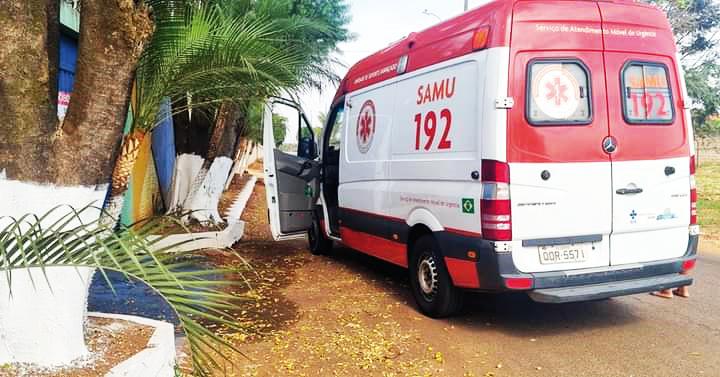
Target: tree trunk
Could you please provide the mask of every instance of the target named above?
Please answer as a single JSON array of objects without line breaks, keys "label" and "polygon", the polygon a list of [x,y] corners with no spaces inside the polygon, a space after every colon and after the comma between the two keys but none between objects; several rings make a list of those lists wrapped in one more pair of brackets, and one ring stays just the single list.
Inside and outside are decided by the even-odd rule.
[{"label": "tree trunk", "polygon": [[242,175],[247,164],[247,160],[248,154],[250,147],[250,141],[246,138],[240,135],[236,144],[233,161],[233,166],[230,175],[227,180],[225,186],[226,191],[230,186],[235,175],[240,174]]},{"label": "tree trunk", "polygon": [[109,198],[105,206],[105,211],[103,223],[110,225],[114,222],[119,221],[122,210],[125,195],[129,187],[129,183],[133,169],[138,158],[142,144],[147,134],[143,131],[134,131],[122,138],[120,151],[113,170],[109,195]]},{"label": "tree trunk", "polygon": [[[183,111],[173,116],[173,121],[175,132],[175,140],[176,150],[179,155],[186,154],[191,154],[203,157],[207,157],[209,134],[213,125],[212,115],[208,115],[205,110],[195,109],[192,113],[192,118],[190,111]],[[187,102],[180,102],[178,107],[183,107],[187,106]]]},{"label": "tree trunk", "polygon": [[3,115],[3,120],[0,124],[0,180],[3,176],[12,180],[42,182],[52,182],[51,173],[47,166],[50,155],[50,138],[56,126],[57,120],[57,86],[59,27],[59,5],[56,0],[26,0],[24,1],[4,1],[0,7],[0,27],[3,32],[0,47],[0,111]]},{"label": "tree trunk", "polygon": [[[134,0],[83,0],[82,7],[77,73],[72,97],[64,124],[59,125],[56,112],[59,29],[59,0],[21,0],[0,3],[0,23],[4,37],[0,45],[0,105],[4,118],[0,127],[0,216],[43,215],[51,209],[64,204],[79,208],[91,202],[100,205],[105,194],[115,150],[119,141],[127,109],[128,96],[134,68],[142,48],[152,29],[147,9],[135,5]],[[91,273],[89,269],[79,274],[73,267],[58,267],[57,276],[54,271],[51,284],[73,295],[49,294],[39,287],[39,291],[10,297],[4,293],[0,299],[0,317],[3,321],[0,331],[0,365],[9,362],[37,362],[55,364],[67,363],[88,352],[84,345],[83,318]],[[13,275],[13,287],[32,286],[27,274],[21,272]],[[51,225],[64,212],[43,221]],[[86,214],[96,220],[99,212]]]},{"label": "tree trunk", "polygon": [[77,71],[73,93],[66,116],[53,145],[55,182],[64,185],[103,185],[108,183],[127,114],[135,67],[145,42],[153,31],[147,8],[136,6],[134,0],[84,0],[82,6]]},{"label": "tree trunk", "polygon": [[[190,194],[193,183],[204,162],[204,158],[207,157],[209,136],[213,126],[213,116],[203,109],[197,109],[191,112],[186,110],[174,115],[173,119],[176,151],[177,155],[173,178],[171,200],[167,207],[168,213],[176,213],[180,211]],[[178,102],[178,108],[187,108],[187,101]]]},{"label": "tree trunk", "polygon": [[194,180],[188,198],[185,203],[184,209],[193,211],[190,217],[203,222],[209,221],[218,222],[222,221],[217,209],[218,204],[231,168],[233,153],[237,139],[237,126],[239,111],[237,104],[226,102],[221,105],[216,119],[216,123],[209,143],[207,156],[200,171]]},{"label": "tree trunk", "polygon": [[233,154],[233,166],[230,174],[226,182],[225,189],[227,190],[232,182],[233,178],[237,173],[242,175],[247,164],[247,154],[251,147],[251,140],[247,137],[248,129],[247,124],[248,120],[246,114],[247,109],[240,112],[237,123],[238,135],[238,139],[235,144],[235,148]]}]

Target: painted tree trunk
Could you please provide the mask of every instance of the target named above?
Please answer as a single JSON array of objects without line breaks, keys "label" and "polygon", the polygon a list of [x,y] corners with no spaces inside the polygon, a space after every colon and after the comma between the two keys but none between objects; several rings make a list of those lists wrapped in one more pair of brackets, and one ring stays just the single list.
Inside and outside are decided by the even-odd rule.
[{"label": "painted tree trunk", "polygon": [[181,212],[183,204],[189,195],[195,178],[199,173],[205,160],[201,156],[194,154],[189,154],[185,153],[179,155],[176,160],[171,191],[171,198],[167,214],[177,214]]},{"label": "painted tree trunk", "polygon": [[238,136],[234,148],[234,152],[232,153],[233,159],[233,165],[230,173],[226,180],[225,186],[225,190],[227,190],[236,174],[243,174],[247,159],[247,154],[250,148],[251,142],[246,136],[248,129],[247,125],[248,121],[246,115],[247,107],[245,107],[245,111],[239,111],[237,121],[236,123]]},{"label": "painted tree trunk", "polygon": [[[203,165],[208,151],[209,135],[213,127],[213,119],[203,110],[185,111],[174,114],[173,119],[176,151],[178,155],[174,170],[171,197],[167,212],[175,214],[181,212],[189,196],[195,180]],[[183,108],[187,107],[187,102],[182,101],[178,103],[178,107]]]},{"label": "painted tree trunk", "polygon": [[135,131],[123,137],[119,155],[115,163],[111,179],[111,185],[108,200],[105,206],[105,211],[103,215],[103,224],[111,224],[119,220],[122,212],[125,195],[128,189],[130,180],[134,166],[138,159],[142,144],[147,134],[141,131]]},{"label": "painted tree trunk", "polygon": [[[1,3],[0,8],[0,23],[5,37],[0,45],[0,68],[3,72],[0,105],[4,118],[0,125],[0,215],[18,217],[27,214],[43,215],[56,206],[65,205],[81,208],[90,203],[101,205],[108,186],[111,163],[117,148],[134,68],[144,41],[153,30],[146,8],[136,6],[133,0],[84,0],[82,4],[77,73],[72,96],[64,123],[60,125],[57,120],[58,1],[54,0],[27,0]],[[35,269],[13,271],[11,287],[5,278],[0,282],[0,364],[11,362],[36,362],[47,366],[67,363],[86,354],[83,329],[87,294],[92,270],[67,267],[54,267],[48,275],[53,290]],[[99,211],[87,215],[97,219]],[[46,223],[51,224],[55,219],[47,218]]]},{"label": "painted tree trunk", "polygon": [[235,175],[239,174],[242,175],[246,167],[249,154],[251,147],[250,148],[251,142],[246,138],[241,136],[236,144],[236,149],[233,160],[233,165],[230,173],[226,181],[225,185],[225,189],[228,189]]},{"label": "painted tree trunk", "polygon": [[216,118],[216,123],[209,144],[207,157],[202,167],[194,180],[187,200],[183,209],[191,211],[190,217],[202,222],[223,222],[217,208],[233,163],[232,156],[237,139],[237,122],[239,114],[237,105],[230,103],[223,103]]}]

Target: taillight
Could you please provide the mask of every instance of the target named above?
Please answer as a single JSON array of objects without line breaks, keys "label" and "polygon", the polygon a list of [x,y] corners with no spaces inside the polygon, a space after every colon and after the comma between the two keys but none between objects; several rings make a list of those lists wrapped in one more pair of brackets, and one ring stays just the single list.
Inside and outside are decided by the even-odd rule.
[{"label": "taillight", "polygon": [[696,171],[696,161],[695,156],[691,156],[690,161],[690,225],[698,225],[697,210],[697,192],[695,175]]},{"label": "taillight", "polygon": [[696,259],[688,259],[690,260],[685,260],[682,264],[682,265],[681,269],[683,273],[685,273],[689,271],[695,267],[696,263]]},{"label": "taillight", "polygon": [[524,277],[522,278],[505,278],[505,284],[508,289],[517,290],[530,290],[533,286],[533,279]]},{"label": "taillight", "polygon": [[481,225],[483,238],[488,240],[503,241],[510,241],[512,237],[511,212],[510,199],[510,187],[509,164],[493,160],[482,160],[482,183],[481,214]]}]

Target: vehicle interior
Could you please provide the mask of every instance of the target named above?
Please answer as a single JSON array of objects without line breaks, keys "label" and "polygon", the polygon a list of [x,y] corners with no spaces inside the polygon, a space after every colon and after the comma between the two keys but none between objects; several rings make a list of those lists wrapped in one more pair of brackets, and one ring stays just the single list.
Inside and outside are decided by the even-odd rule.
[{"label": "vehicle interior", "polygon": [[338,215],[339,203],[338,198],[339,176],[339,168],[340,156],[344,123],[344,100],[341,100],[333,109],[329,117],[322,143],[323,149],[323,190],[325,202],[328,213],[330,230],[333,235],[339,235],[339,223]]}]

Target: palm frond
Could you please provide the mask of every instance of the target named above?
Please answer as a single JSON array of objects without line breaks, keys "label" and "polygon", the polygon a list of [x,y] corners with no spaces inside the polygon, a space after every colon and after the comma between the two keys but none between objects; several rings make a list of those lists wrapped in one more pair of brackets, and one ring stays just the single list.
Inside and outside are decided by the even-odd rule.
[{"label": "palm frond", "polygon": [[156,22],[155,31],[140,60],[137,71],[137,105],[135,123],[135,129],[151,129],[156,123],[156,115],[158,107],[163,98],[168,97],[175,102],[190,93],[201,103],[208,101],[246,101],[250,98],[260,98],[304,85],[304,79],[311,76],[310,71],[317,71],[328,77],[322,70],[318,70],[314,57],[301,43],[293,43],[294,36],[307,34],[309,30],[321,31],[323,26],[316,22],[302,17],[274,17],[276,10],[270,6],[258,7],[251,1],[239,2],[229,12],[225,4],[209,2],[201,3],[180,0],[170,1],[149,1],[153,9]]},{"label": "palm frond", "polygon": [[0,265],[9,284],[12,288],[12,276],[29,268],[40,268],[47,279],[46,268],[63,266],[88,267],[97,269],[112,289],[112,284],[107,274],[108,270],[119,272],[129,279],[136,279],[143,282],[162,297],[176,313],[187,336],[195,375],[209,377],[211,368],[218,365],[218,357],[225,358],[225,351],[242,353],[231,344],[205,327],[203,323],[215,323],[236,331],[242,331],[228,314],[238,309],[238,302],[244,298],[224,292],[220,287],[238,285],[242,283],[227,280],[213,281],[212,276],[234,273],[230,269],[185,270],[189,263],[183,260],[189,253],[168,253],[180,244],[158,248],[166,236],[154,236],[167,225],[168,218],[160,218],[144,221],[116,230],[108,226],[106,221],[99,219],[100,210],[90,206],[78,210],[65,206],[55,208],[41,216],[27,215],[20,218],[0,217]]}]

